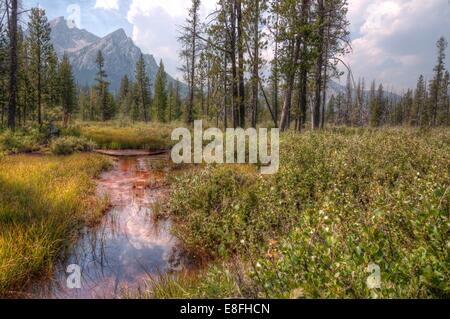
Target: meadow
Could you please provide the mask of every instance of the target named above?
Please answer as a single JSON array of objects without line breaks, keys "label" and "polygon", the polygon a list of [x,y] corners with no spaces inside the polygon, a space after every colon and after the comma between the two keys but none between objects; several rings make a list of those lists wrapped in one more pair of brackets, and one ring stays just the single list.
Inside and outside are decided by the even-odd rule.
[{"label": "meadow", "polygon": [[110,165],[109,159],[98,155],[88,154],[78,154],[66,157],[18,155],[0,157],[0,296],[13,295],[22,291],[33,279],[45,277],[51,274],[54,264],[77,238],[78,230],[84,225],[92,225],[99,221],[106,206],[106,201],[95,197],[95,183],[93,178]]},{"label": "meadow", "polygon": [[58,137],[51,137],[47,127],[29,126],[13,132],[9,130],[0,131],[0,153],[8,154],[41,153],[59,155],[68,155],[78,152],[87,152],[97,149],[110,149],[114,150],[133,149],[156,151],[169,149],[175,144],[171,139],[172,130],[185,124],[175,122],[169,123],[145,123],[141,122],[131,123],[117,120],[113,121],[100,123],[96,122],[75,122],[71,126],[61,129]]},{"label": "meadow", "polygon": [[[162,215],[168,215],[174,222],[173,232],[182,242],[188,254],[199,267],[196,271],[186,271],[176,276],[164,275],[139,297],[146,298],[449,298],[449,257],[448,220],[450,208],[450,129],[385,128],[381,129],[333,128],[321,132],[285,133],[281,136],[281,165],[277,175],[261,176],[256,165],[198,165],[182,171],[177,170],[169,178],[171,192]],[[90,147],[162,149],[171,147],[170,134],[173,125],[153,124],[136,124],[128,128],[117,122],[105,124],[83,123],[63,130],[60,138],[47,144],[38,142],[39,155],[5,155],[0,157],[0,295],[6,295],[22,289],[35,278],[50,274],[55,262],[74,241],[81,226],[95,224],[102,215],[106,201],[94,197],[95,177],[111,163],[107,158],[91,153],[64,156],[42,155],[51,152],[65,154],[90,150]],[[40,136],[36,134],[3,132],[3,145],[16,146],[9,154],[20,152],[20,143],[32,145]],[[382,288],[370,289],[366,284],[371,263],[380,266]]]},{"label": "meadow", "polygon": [[[174,231],[194,258],[208,265],[197,272],[165,277],[141,297],[154,298],[222,298],[239,297],[262,298],[446,298],[450,296],[448,220],[450,208],[450,133],[449,129],[418,130],[405,128],[365,129],[338,128],[321,132],[289,133],[282,136],[280,172],[276,175],[265,177],[256,174],[253,167],[219,166],[207,166],[173,178],[169,213],[176,222]],[[366,283],[370,264],[379,265],[381,273],[381,289],[370,289]]]}]

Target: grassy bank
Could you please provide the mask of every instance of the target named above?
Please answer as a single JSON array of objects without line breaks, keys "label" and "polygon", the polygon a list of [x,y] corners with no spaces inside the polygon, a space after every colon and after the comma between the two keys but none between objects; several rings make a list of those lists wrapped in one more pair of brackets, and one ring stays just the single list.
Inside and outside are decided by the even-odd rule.
[{"label": "grassy bank", "polygon": [[174,144],[171,140],[171,134],[174,128],[184,124],[173,123],[169,124],[153,123],[147,124],[141,123],[134,124],[130,126],[124,126],[117,122],[109,123],[85,123],[80,125],[80,135],[96,143],[100,148],[107,149],[135,149],[158,150],[169,149]]},{"label": "grassy bank", "polygon": [[23,128],[14,132],[7,130],[0,131],[0,154],[19,154],[35,152],[44,153],[52,153],[58,155],[65,155],[83,151],[89,151],[95,148],[119,150],[124,149],[165,150],[175,145],[171,140],[171,134],[174,128],[186,126],[182,123],[132,123],[116,121],[108,122],[78,122],[66,128],[60,127],[60,136],[52,138],[49,130],[47,126],[40,127],[34,126]]},{"label": "grassy bank", "polygon": [[[450,130],[438,129],[425,132],[409,129],[360,130],[356,129],[337,129],[324,132],[283,135],[281,149],[281,167],[278,174],[268,177],[262,177],[249,170],[232,167],[208,167],[175,179],[170,205],[171,213],[177,224],[175,231],[194,255],[210,261],[211,266],[195,275],[181,275],[178,279],[166,278],[146,295],[158,298],[264,297],[281,298],[422,298],[450,296],[448,220],[450,208]],[[367,286],[368,266],[373,263],[381,267],[381,289],[369,290]]]},{"label": "grassy bank", "polygon": [[101,215],[105,205],[92,196],[95,188],[92,178],[109,165],[109,161],[105,158],[97,155],[79,154],[67,157],[37,156],[6,156],[0,159],[0,296],[15,290],[19,290],[35,276],[42,276],[50,273],[55,261],[63,250],[69,246],[77,234],[79,227],[85,223],[94,223]]}]

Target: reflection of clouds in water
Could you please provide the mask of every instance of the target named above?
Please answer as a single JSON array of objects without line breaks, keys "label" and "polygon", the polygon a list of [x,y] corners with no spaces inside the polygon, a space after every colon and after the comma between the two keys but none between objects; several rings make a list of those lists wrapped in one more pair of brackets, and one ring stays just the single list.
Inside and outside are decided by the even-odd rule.
[{"label": "reflection of clouds in water", "polygon": [[54,281],[50,288],[51,292],[44,292],[45,286],[38,295],[60,298],[73,298],[114,297],[120,294],[120,290],[126,288],[132,288],[136,289],[145,285],[150,275],[154,276],[167,271],[180,269],[180,255],[177,246],[177,241],[170,232],[170,221],[153,221],[151,205],[159,195],[158,191],[152,190],[145,187],[150,178],[161,179],[161,172],[156,173],[151,170],[152,162],[144,159],[121,159],[111,170],[103,174],[98,182],[97,194],[101,196],[107,195],[113,207],[104,218],[102,224],[94,229],[88,229],[84,235],[70,253],[67,259],[82,267],[83,286],[81,290],[73,291],[66,289],[64,284],[66,276],[63,270],[55,274]]}]

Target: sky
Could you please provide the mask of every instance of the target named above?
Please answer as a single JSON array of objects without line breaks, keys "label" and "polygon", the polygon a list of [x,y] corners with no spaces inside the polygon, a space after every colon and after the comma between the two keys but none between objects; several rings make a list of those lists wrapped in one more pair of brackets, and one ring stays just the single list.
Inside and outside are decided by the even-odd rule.
[{"label": "sky", "polygon": [[[349,19],[351,24],[352,52],[343,58],[350,66],[356,78],[364,77],[367,82],[375,80],[398,92],[415,86],[418,77],[421,73],[429,80],[432,76],[432,69],[436,62],[436,42],[440,36],[445,36],[450,42],[450,0],[349,0]],[[191,0],[44,0],[21,0],[25,8],[39,5],[45,9],[49,19],[61,16],[74,17],[79,26],[99,36],[103,36],[121,27],[145,53],[153,54],[157,60],[163,59],[169,73],[175,76],[179,75],[179,60],[178,56],[179,46],[177,40],[180,27],[184,22]],[[202,0],[201,16],[206,17],[215,7],[216,0]],[[450,67],[450,48],[447,61]],[[345,83],[345,76],[340,82]]]}]

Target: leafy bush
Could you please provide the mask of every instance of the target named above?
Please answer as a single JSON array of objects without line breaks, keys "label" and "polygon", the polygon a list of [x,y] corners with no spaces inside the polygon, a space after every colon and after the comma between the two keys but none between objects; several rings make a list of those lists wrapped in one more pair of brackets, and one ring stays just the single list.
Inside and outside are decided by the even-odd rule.
[{"label": "leafy bush", "polygon": [[96,147],[95,143],[84,138],[80,138],[71,136],[61,137],[53,140],[50,146],[52,153],[56,155],[68,155],[72,154],[76,152],[85,152],[92,151]]},{"label": "leafy bush", "polygon": [[13,154],[22,153],[28,153],[39,150],[43,137],[38,130],[32,130],[28,132],[24,131],[14,132],[7,130],[0,134],[0,151]]},{"label": "leafy bush", "polygon": [[[241,170],[212,166],[177,179],[174,184],[170,208],[176,221],[176,232],[191,251],[214,258],[228,256],[230,260],[243,260],[247,267],[246,274],[258,288],[260,297],[353,298],[379,297],[384,298],[405,298],[450,297],[450,271],[448,267],[448,213],[450,209],[450,130],[443,129],[426,132],[410,129],[361,130],[340,128],[328,131],[299,134],[290,133],[282,136],[280,173],[269,177],[259,177]],[[382,289],[369,290],[366,284],[368,265],[376,263],[381,269]]]}]

